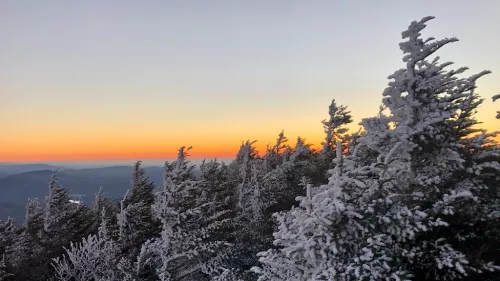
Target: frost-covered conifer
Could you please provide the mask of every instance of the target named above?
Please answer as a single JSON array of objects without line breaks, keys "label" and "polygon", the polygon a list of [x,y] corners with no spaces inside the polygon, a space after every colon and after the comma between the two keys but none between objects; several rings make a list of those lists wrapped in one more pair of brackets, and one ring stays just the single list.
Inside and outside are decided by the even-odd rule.
[{"label": "frost-covered conifer", "polygon": [[[474,91],[476,80],[488,72],[482,72],[467,78],[457,78],[465,69],[444,71],[450,63],[439,64],[437,57],[428,62],[427,58],[443,46],[457,40],[453,38],[435,41],[420,39],[420,32],[431,17],[427,17],[418,22],[413,22],[403,36],[407,40],[400,45],[405,55],[406,68],[389,77],[394,80],[384,92],[384,106],[390,113],[362,120],[365,131],[359,138],[360,144],[344,159],[338,146],[335,165],[328,185],[317,188],[309,188],[307,196],[302,198],[300,207],[278,215],[279,229],[275,234],[275,245],[280,248],[261,253],[262,268],[255,268],[261,280],[459,280],[469,276],[477,279],[490,278],[484,273],[500,269],[492,263],[492,249],[498,249],[498,212],[499,192],[492,182],[500,177],[499,161],[488,158],[498,154],[498,146],[490,140],[491,134],[470,135],[479,131],[472,126],[479,124],[474,118],[475,109],[482,101]],[[376,159],[369,154],[369,150],[375,151]]]},{"label": "frost-covered conifer", "polygon": [[[109,227],[113,229],[113,237],[116,238],[119,232],[117,222],[118,221],[117,216],[120,211],[120,206],[105,196],[104,188],[100,187],[98,191],[95,195],[94,199],[90,207],[93,219],[92,218],[93,223],[91,228],[93,233],[97,232],[98,229],[103,219],[101,216],[104,214],[108,217],[105,218],[109,221]],[[102,212],[103,209],[107,209],[105,213]]]},{"label": "frost-covered conifer", "polygon": [[[401,217],[403,212],[420,212],[427,222],[420,225],[410,221],[393,228],[397,243],[404,243],[404,249],[397,253],[408,269],[414,273],[417,279],[448,280],[457,280],[469,275],[476,275],[494,269],[486,255],[479,254],[468,245],[475,244],[490,244],[493,237],[488,238],[477,234],[487,220],[492,222],[496,219],[487,212],[491,194],[484,191],[488,188],[483,179],[483,169],[495,167],[492,172],[500,173],[500,167],[497,161],[485,161],[485,156],[492,153],[484,150],[491,142],[491,134],[481,133],[475,136],[480,130],[475,127],[479,122],[473,117],[482,101],[475,91],[477,79],[490,72],[486,71],[464,78],[456,76],[466,71],[465,67],[454,70],[445,70],[451,63],[439,63],[439,57],[430,58],[436,51],[449,43],[456,42],[457,38],[447,38],[435,41],[433,37],[425,40],[420,38],[420,33],[432,17],[427,17],[418,22],[413,22],[402,37],[408,40],[399,44],[405,55],[403,59],[407,67],[397,71],[389,77],[392,81],[384,92],[383,104],[390,114],[363,120],[366,132],[360,139],[361,143],[378,152],[379,167],[383,167],[382,179],[386,180],[385,191],[394,203],[386,207],[384,218]],[[403,231],[409,235],[397,234]]]},{"label": "frost-covered conifer", "polygon": [[283,130],[278,136],[274,145],[266,151],[266,155],[264,156],[266,160],[266,164],[268,171],[273,169],[280,165],[288,160],[290,149],[289,145],[287,144],[288,140],[284,134]]},{"label": "frost-covered conifer", "polygon": [[85,233],[90,224],[89,209],[82,204],[74,204],[70,202],[71,197],[68,191],[62,188],[58,181],[55,173],[51,178],[49,184],[49,195],[47,196],[44,208],[43,227],[46,237],[54,243],[53,245],[65,245],[71,241],[76,237],[80,238],[82,233]]},{"label": "frost-covered conifer", "polygon": [[140,251],[142,244],[148,240],[159,234],[159,225],[156,219],[153,217],[152,206],[154,202],[154,185],[146,175],[144,170],[141,166],[141,162],[139,161],[134,164],[132,175],[132,179],[130,182],[130,187],[121,201],[121,207],[120,211],[117,215],[117,219],[119,230],[119,242],[125,257],[131,260],[135,260]]},{"label": "frost-covered conifer", "polygon": [[233,216],[235,215],[236,200],[234,192],[234,187],[235,183],[230,180],[230,172],[228,166],[215,160],[207,162],[204,160],[200,167],[200,173],[198,186],[201,194],[198,204],[206,204],[211,207],[205,211],[213,213],[207,216],[211,216],[216,213],[219,214],[213,218],[216,220],[223,218],[227,218],[228,215]]},{"label": "frost-covered conifer", "polygon": [[[204,161],[200,167],[200,175],[198,179],[198,193],[201,193],[199,202],[197,203],[201,211],[200,216],[203,220],[203,225],[207,230],[207,234],[204,243],[213,244],[218,249],[212,253],[207,250],[201,257],[205,262],[203,272],[212,277],[222,275],[225,268],[230,267],[233,260],[233,248],[238,238],[234,236],[235,230],[238,227],[234,219],[237,213],[236,199],[234,185],[235,183],[230,180],[229,169],[224,163],[220,163],[215,160],[207,162]],[[232,271],[233,275],[236,272]]]},{"label": "frost-covered conifer", "polygon": [[19,230],[18,235],[6,249],[6,255],[8,258],[8,262],[11,267],[16,278],[15,280],[34,280],[40,276],[45,269],[45,260],[41,259],[45,251],[43,243],[43,211],[38,200],[39,199],[29,199],[26,208],[26,213],[24,225]]},{"label": "frost-covered conifer", "polygon": [[57,179],[55,173],[51,178],[49,184],[49,194],[46,198],[45,205],[43,211],[43,232],[41,236],[41,243],[45,252],[45,256],[49,258],[42,261],[41,262],[45,268],[45,272],[39,278],[49,278],[53,269],[50,263],[50,258],[61,255],[64,251],[64,247],[68,247],[72,241],[79,241],[82,237],[86,237],[91,232],[93,223],[92,220],[91,210],[82,204],[75,204],[70,202],[71,198],[68,191],[62,188]]},{"label": "frost-covered conifer", "polygon": [[243,281],[243,280],[238,278],[236,274],[235,275],[234,270],[224,269],[223,270],[219,275],[214,276],[211,280],[212,281]]},{"label": "frost-covered conifer", "polygon": [[[298,137],[297,142],[293,150],[290,160],[287,165],[294,171],[287,176],[296,189],[305,176],[308,181],[318,184],[323,184],[328,165],[326,165],[325,160],[326,158],[318,151],[311,148],[312,144],[306,143],[305,139]],[[305,191],[303,185],[300,189],[300,195],[303,195]],[[293,198],[293,202],[298,194],[296,193],[290,194]]]},{"label": "frost-covered conifer", "polygon": [[254,145],[255,141],[247,141],[242,144],[238,152],[235,160],[232,164],[233,169],[237,170],[237,177],[238,183],[236,192],[238,200],[238,206],[241,210],[243,214],[247,215],[252,213],[251,208],[251,204],[254,193],[253,189],[251,185],[252,165],[260,162],[262,160],[258,157],[258,153]]},{"label": "frost-covered conifer", "polygon": [[18,228],[15,222],[12,218],[8,218],[6,221],[0,220],[0,256],[6,253],[7,248],[8,249],[10,245],[12,245],[16,238],[18,230]]},{"label": "frost-covered conifer", "polygon": [[264,156],[266,160],[276,158],[280,161],[270,161],[278,164],[274,165],[268,165],[264,168],[261,163],[257,163],[257,167],[263,167],[259,169],[254,169],[254,186],[258,186],[260,191],[258,192],[259,196],[254,199],[255,202],[258,198],[261,211],[265,216],[265,220],[269,220],[269,215],[273,212],[288,209],[294,204],[296,196],[304,193],[304,189],[298,186],[303,176],[310,177],[315,173],[314,160],[314,153],[311,148],[311,144],[307,144],[303,138],[298,137],[297,142],[294,148],[289,147],[284,140],[286,140],[282,132],[279,137],[277,143],[274,147],[280,147],[283,149],[277,150],[268,150],[268,153]]},{"label": "frost-covered conifer", "polygon": [[278,222],[278,230],[274,235],[275,239],[274,244],[279,247],[259,254],[262,267],[252,269],[260,274],[259,280],[353,280],[380,280],[398,272],[384,268],[385,253],[379,250],[375,255],[370,248],[374,246],[380,248],[376,241],[372,241],[371,234],[367,229],[369,225],[361,214],[361,202],[356,200],[365,189],[378,184],[377,180],[372,178],[369,173],[365,175],[366,169],[356,169],[350,161],[344,161],[342,154],[340,142],[338,142],[335,165],[328,185],[314,188],[310,185],[307,186],[306,196],[300,197],[301,202],[299,207],[287,212],[279,213],[275,215]]},{"label": "frost-covered conifer", "polygon": [[119,245],[112,239],[109,226],[109,219],[105,213],[105,209],[103,208],[101,217],[102,219],[97,235],[92,234],[85,238],[80,242],[71,242],[69,248],[65,248],[66,253],[61,257],[53,258],[53,265],[55,269],[57,278],[62,281],[79,280],[123,280],[125,275],[117,266],[120,260],[121,252]]},{"label": "frost-covered conifer", "polygon": [[327,171],[334,167],[332,162],[335,156],[336,147],[337,143],[341,143],[343,152],[349,152],[355,139],[348,132],[347,124],[352,123],[352,117],[350,111],[347,110],[347,106],[336,104],[335,99],[333,99],[329,107],[329,119],[322,121],[325,134],[325,139],[322,143],[322,148],[319,153],[315,158],[316,175],[315,176],[314,182],[321,184],[326,183],[329,176]]},{"label": "frost-covered conifer", "polygon": [[[9,254],[12,252],[12,246],[18,237],[19,230],[13,219],[9,218],[5,221],[0,220],[0,280],[6,280],[7,277],[12,276],[12,267],[15,262],[10,260],[13,257]],[[11,265],[11,268],[8,267],[7,264]],[[7,255],[7,260],[5,259]]]},{"label": "frost-covered conifer", "polygon": [[143,245],[140,257],[155,265],[157,276],[161,281],[174,280],[192,280],[206,277],[218,271],[216,253],[226,243],[216,239],[212,235],[221,224],[214,221],[221,212],[213,212],[211,217],[204,216],[213,206],[210,201],[199,200],[202,190],[200,183],[193,175],[193,166],[188,166],[186,148],[180,147],[176,162],[165,164],[165,177],[164,186],[157,196],[154,205],[154,212],[162,224],[161,236],[150,240]]},{"label": "frost-covered conifer", "polygon": [[105,207],[106,199],[106,198],[104,195],[104,191],[102,186],[101,186],[95,196],[94,200],[91,205],[91,209],[96,213],[100,213],[103,207]]},{"label": "frost-covered conifer", "polygon": [[[500,94],[496,95],[492,97],[493,101],[494,102],[499,99],[500,99]],[[497,111],[497,113],[496,118],[499,119],[500,119],[500,111]]]},{"label": "frost-covered conifer", "polygon": [[302,160],[307,160],[311,157],[312,151],[311,147],[312,145],[308,143],[306,143],[306,140],[298,136],[297,141],[297,142],[290,157],[290,161],[293,162],[298,162]]},{"label": "frost-covered conifer", "polygon": [[[5,258],[5,254],[1,257],[0,262],[0,281],[6,281],[8,277],[13,276],[12,274],[8,272],[8,267],[7,269]],[[224,279],[217,279],[220,280],[226,280]]]},{"label": "frost-covered conifer", "polygon": [[329,107],[329,113],[330,119],[322,121],[324,129],[326,135],[325,140],[322,144],[323,148],[322,152],[325,153],[331,152],[335,153],[336,148],[335,147],[338,141],[340,141],[343,143],[347,135],[348,129],[345,125],[352,123],[352,117],[350,111],[347,110],[347,106],[339,105],[338,107],[334,98]]}]

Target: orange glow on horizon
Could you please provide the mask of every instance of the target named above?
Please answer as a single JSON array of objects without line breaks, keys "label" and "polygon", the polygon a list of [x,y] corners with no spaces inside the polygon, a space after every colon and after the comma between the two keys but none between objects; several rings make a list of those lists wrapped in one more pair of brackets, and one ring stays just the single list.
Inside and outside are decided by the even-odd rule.
[{"label": "orange glow on horizon", "polygon": [[[6,154],[4,152],[0,158],[0,162],[32,162],[55,161],[89,161],[112,160],[155,160],[160,159],[162,160],[173,159],[177,157],[178,149],[181,147],[173,147],[167,151],[168,150],[144,150],[132,152],[112,150],[111,152],[103,152],[99,153],[90,151],[87,153],[66,153],[63,151],[52,153],[40,153],[33,152],[28,155],[24,154]],[[235,158],[241,144],[241,142],[224,149],[199,149],[195,146],[188,152],[189,158],[194,159],[227,158]],[[265,152],[267,144],[258,142],[254,144],[254,145],[261,156]],[[288,140],[290,145],[294,146],[296,142]],[[319,149],[319,145],[313,144],[312,148]]]},{"label": "orange glow on horizon", "polygon": [[[19,149],[12,151],[5,151],[0,149],[0,162],[32,162],[55,161],[90,161],[123,160],[162,160],[173,159],[177,157],[177,152],[181,145],[177,146],[172,145],[166,148],[159,149],[157,145],[136,145],[117,144],[112,147],[105,145],[83,149],[84,143],[73,146],[74,150],[51,147],[51,149],[43,150],[28,150]],[[193,145],[189,153],[191,159],[230,158],[235,158],[242,142],[234,142],[231,145],[223,143],[219,145]],[[257,141],[254,145],[261,156],[265,152],[267,145],[273,143],[274,138],[269,141]],[[320,148],[321,139],[311,140],[306,137],[306,142],[312,144],[312,148],[316,149]],[[293,147],[296,139],[288,137],[288,144]],[[500,142],[500,134],[494,140]],[[149,149],[132,149],[138,147],[142,148],[146,147]],[[189,148],[189,145],[184,146]],[[48,151],[54,151],[49,153]]]},{"label": "orange glow on horizon", "polygon": [[[235,158],[243,140],[258,140],[254,145],[261,156],[264,153],[268,144],[273,146],[280,130],[271,134],[271,129],[260,131],[250,128],[257,134],[247,133],[243,134],[233,133],[237,136],[220,133],[224,130],[215,131],[211,133],[201,132],[188,134],[182,137],[181,135],[155,134],[144,131],[144,134],[139,137],[135,135],[93,135],[85,134],[74,136],[49,137],[34,139],[27,136],[0,139],[0,162],[88,161],[139,160],[167,160],[176,158],[179,146],[193,147],[189,152],[191,159]],[[312,144],[312,148],[320,149],[324,134],[322,126],[316,123],[314,127],[309,126],[310,130],[285,130],[285,135],[288,140],[288,145],[295,146],[298,135],[305,138],[307,143]],[[350,132],[358,131],[357,121],[350,126]],[[243,135],[256,135],[256,138],[247,138]],[[494,139],[500,143],[500,134]],[[487,131],[493,131],[490,125]]]},{"label": "orange glow on horizon", "polygon": [[[79,151],[73,152],[58,151],[51,153],[42,153],[35,151],[28,154],[9,154],[1,153],[0,162],[29,162],[52,161],[86,161],[93,160],[97,161],[102,160],[136,160],[169,159],[176,158],[179,147],[175,148],[167,150],[136,150],[132,152],[125,150],[110,150],[107,152],[100,152],[100,150],[84,152]],[[238,148],[232,149],[206,150],[198,150],[194,146],[189,152],[190,158],[230,158],[235,156]]]}]

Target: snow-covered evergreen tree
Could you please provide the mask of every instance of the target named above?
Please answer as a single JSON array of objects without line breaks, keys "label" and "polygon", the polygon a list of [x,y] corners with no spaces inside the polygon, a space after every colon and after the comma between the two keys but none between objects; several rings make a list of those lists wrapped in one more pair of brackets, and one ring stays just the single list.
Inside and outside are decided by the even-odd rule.
[{"label": "snow-covered evergreen tree", "polygon": [[153,194],[154,185],[146,176],[140,161],[135,164],[129,189],[120,203],[110,202],[100,188],[91,207],[71,203],[69,193],[60,186],[55,175],[51,179],[45,207],[37,199],[27,201],[25,224],[17,226],[13,220],[0,221],[0,281],[35,280],[154,281],[239,281],[376,280],[500,280],[500,145],[492,139],[496,134],[480,130],[475,114],[483,101],[475,91],[477,79],[490,72],[486,71],[464,78],[465,68],[449,70],[450,63],[441,63],[435,52],[458,39],[422,39],[420,33],[432,17],[413,22],[402,34],[404,41],[400,45],[405,66],[390,76],[378,115],[362,120],[363,131],[351,135],[346,128],[353,120],[346,106],[338,106],[333,99],[329,109],[330,119],[323,121],[326,136],[321,149],[316,151],[299,136],[295,147],[290,147],[282,130],[274,144],[270,144],[261,158],[251,140],[242,144],[234,162],[228,165],[214,161],[203,161],[197,174],[187,160],[189,148],[180,147],[176,162],[165,164],[164,182],[160,192]]},{"label": "snow-covered evergreen tree", "polygon": [[[219,163],[216,159],[208,162],[203,161],[202,165],[200,165],[200,175],[198,181],[199,196],[200,200],[197,204],[201,212],[199,216],[204,220],[202,225],[206,228],[207,234],[203,241],[208,245],[212,244],[217,250],[214,252],[206,251],[200,257],[206,265],[204,265],[203,272],[211,277],[224,275],[225,268],[231,267],[232,263],[233,246],[237,241],[238,237],[234,236],[235,230],[238,226],[234,219],[237,214],[237,200],[234,191],[235,183],[230,180],[229,169],[224,163]],[[236,273],[233,269],[232,274]]]},{"label": "snow-covered evergreen tree", "polygon": [[[105,214],[110,226],[113,230],[113,237],[116,239],[119,233],[118,228],[118,221],[117,216],[120,211],[120,205],[106,197],[103,187],[101,186],[98,191],[95,195],[94,199],[90,206],[93,219],[92,218],[93,224],[91,228],[93,233],[97,233],[99,227],[103,219],[101,215]],[[101,211],[105,208],[106,212]]]},{"label": "snow-covered evergreen tree", "polygon": [[102,212],[102,208],[105,207],[106,201],[106,196],[105,198],[103,187],[101,186],[95,196],[94,200],[91,205],[91,209],[96,213],[100,213]]},{"label": "snow-covered evergreen tree", "polygon": [[55,173],[51,178],[49,184],[49,194],[46,198],[44,209],[43,228],[49,244],[57,248],[62,245],[66,245],[75,238],[80,238],[82,234],[87,231],[91,223],[89,220],[89,209],[82,204],[75,204],[70,202],[71,197],[68,191],[62,188],[58,181]]},{"label": "snow-covered evergreen tree", "polygon": [[[5,253],[0,260],[0,281],[6,281],[8,277],[14,276],[10,273],[9,273],[6,265],[5,258]],[[226,279],[217,279],[220,280],[228,280]],[[223,277],[225,277],[224,275]]]},{"label": "snow-covered evergreen tree", "polygon": [[247,141],[241,145],[236,157],[235,161],[230,166],[236,175],[236,178],[238,182],[236,194],[238,199],[238,206],[242,211],[246,215],[251,213],[251,205],[253,194],[253,189],[250,183],[252,164],[253,164],[261,160],[258,156],[258,152],[254,145],[256,141]]},{"label": "snow-covered evergreen tree", "polygon": [[[494,102],[499,99],[500,99],[500,94],[498,94],[492,97],[493,101]],[[500,111],[497,111],[497,113],[496,118],[499,119],[500,119]]]},{"label": "snow-covered evergreen tree", "polygon": [[121,207],[120,211],[117,215],[117,219],[119,230],[119,240],[124,256],[130,260],[135,260],[140,251],[141,247],[143,243],[159,234],[159,224],[153,216],[152,207],[154,200],[154,183],[147,177],[143,168],[141,168],[141,162],[139,161],[134,164],[132,175],[132,179],[130,182],[130,187],[121,201]]},{"label": "snow-covered evergreen tree", "polygon": [[[292,168],[293,172],[289,173],[288,177],[295,189],[299,187],[304,177],[311,183],[323,184],[325,175],[327,171],[323,169],[322,165],[317,161],[324,159],[318,159],[323,157],[319,151],[313,149],[311,144],[306,142],[304,138],[298,136],[297,142],[292,152],[288,165]],[[305,186],[300,186],[300,196],[301,195],[305,194]],[[299,194],[296,192],[290,195],[295,202],[295,197]]]},{"label": "snow-covered evergreen tree", "polygon": [[[93,224],[92,219],[91,210],[83,204],[75,204],[70,202],[71,197],[68,191],[62,188],[58,181],[55,173],[51,178],[49,184],[49,194],[46,198],[45,205],[43,211],[43,233],[41,236],[41,243],[47,257],[57,257],[64,253],[64,247],[69,246],[71,241],[77,241],[91,233]],[[53,266],[52,268],[50,258],[43,260],[45,271],[41,278],[49,278],[52,274]]]},{"label": "snow-covered evergreen tree", "polygon": [[289,160],[294,163],[306,160],[306,161],[310,159],[312,155],[313,152],[311,148],[312,144],[306,143],[305,139],[301,137],[298,137],[297,140],[296,144],[291,155]]},{"label": "snow-covered evergreen tree", "polygon": [[[6,280],[6,278],[12,275],[12,266],[9,268],[7,264],[12,265],[12,261],[9,260],[13,257],[10,255],[8,255],[11,250],[12,246],[15,242],[17,238],[19,231],[17,226],[12,218],[9,218],[5,221],[0,220],[0,280]],[[7,260],[5,259],[7,255]]]},{"label": "snow-covered evergreen tree", "polygon": [[40,260],[40,257],[44,255],[43,234],[43,210],[38,199],[29,199],[26,208],[25,222],[21,228],[18,235],[6,249],[9,264],[11,265],[13,271],[13,275],[16,276],[16,280],[36,280],[45,269],[45,261]]},{"label": "snow-covered evergreen tree", "polygon": [[[432,17],[427,17],[418,22],[413,22],[403,36],[407,41],[399,44],[405,55],[403,59],[407,66],[388,77],[393,80],[384,92],[383,104],[389,111],[389,115],[381,115],[378,119],[379,127],[365,126],[366,133],[359,141],[379,153],[379,160],[387,179],[386,192],[399,200],[387,211],[393,216],[399,216],[399,210],[403,208],[413,212],[417,209],[426,216],[425,234],[410,236],[405,243],[406,250],[413,254],[400,253],[405,262],[414,264],[410,267],[418,279],[454,280],[493,269],[484,258],[468,245],[479,243],[491,243],[492,238],[478,237],[477,230],[487,221],[493,222],[498,219],[489,212],[492,206],[487,206],[491,194],[484,191],[489,189],[482,178],[484,168],[495,167],[495,173],[500,172],[500,167],[497,161],[484,161],[485,157],[493,153],[484,149],[490,143],[492,134],[481,133],[475,136],[471,135],[481,131],[475,127],[479,122],[473,117],[482,100],[475,91],[477,79],[490,72],[484,71],[466,78],[457,77],[467,69],[445,70],[451,63],[439,63],[439,57],[430,58],[441,47],[458,40],[454,37],[435,41],[433,37],[425,40],[420,38],[420,33]],[[366,119],[363,124],[373,123],[374,119]],[[438,220],[444,222],[438,226],[434,225]]]},{"label": "snow-covered evergreen tree", "polygon": [[235,275],[234,270],[228,269],[223,269],[221,273],[218,275],[215,276],[210,280],[215,281],[243,281],[242,279],[238,278],[236,274]]},{"label": "snow-covered evergreen tree", "polygon": [[301,201],[300,207],[287,212],[279,213],[275,215],[278,222],[278,230],[274,235],[275,239],[274,244],[279,247],[259,254],[262,267],[252,269],[260,274],[259,280],[349,280],[353,279],[358,280],[379,280],[391,274],[386,273],[372,276],[362,271],[375,270],[383,266],[383,259],[372,262],[367,270],[362,268],[361,264],[368,254],[363,251],[363,246],[369,244],[371,240],[367,242],[364,233],[367,224],[363,224],[359,203],[356,198],[365,187],[376,185],[377,181],[368,177],[361,179],[354,179],[350,174],[361,173],[350,162],[344,163],[342,156],[341,145],[339,141],[337,148],[337,156],[329,185],[314,188],[310,185],[307,186],[306,196],[298,197]]},{"label": "snow-covered evergreen tree", "polygon": [[327,171],[333,167],[333,159],[335,158],[336,146],[339,142],[342,147],[342,151],[346,153],[350,151],[352,147],[356,137],[348,133],[349,129],[347,127],[348,124],[352,123],[352,117],[351,112],[347,110],[347,106],[341,105],[337,105],[335,99],[333,99],[329,107],[329,119],[322,121],[325,134],[325,139],[322,143],[322,148],[319,153],[315,158],[316,160],[315,165],[317,170],[316,173],[320,175],[314,175],[313,183],[325,184],[329,176]]},{"label": "snow-covered evergreen tree", "polygon": [[[165,164],[165,180],[162,190],[158,193],[154,205],[154,210],[162,225],[161,236],[150,240],[143,245],[140,257],[145,263],[155,265],[158,278],[163,281],[205,279],[218,272],[217,264],[219,259],[217,253],[226,243],[213,236],[217,229],[222,226],[223,221],[218,220],[218,216],[224,214],[224,210],[214,210],[214,202],[207,197],[207,201],[203,200],[202,184],[193,176],[193,166],[188,166],[186,147],[180,147],[176,162]],[[209,213],[213,216],[204,216]]]},{"label": "snow-covered evergreen tree", "polygon": [[284,134],[283,130],[278,136],[275,144],[271,148],[267,150],[265,155],[267,171],[274,169],[288,160],[290,152],[290,148],[288,144],[287,145],[288,140]]},{"label": "snow-covered evergreen tree", "polygon": [[22,268],[27,267],[28,264],[34,265],[33,259],[38,257],[43,251],[41,243],[43,232],[43,210],[38,199],[29,199],[26,205],[26,215],[23,227],[18,237],[14,240],[9,248],[9,258],[14,268]]},{"label": "snow-covered evergreen tree", "polygon": [[124,280],[125,273],[116,266],[120,264],[121,251],[118,244],[113,240],[113,236],[110,232],[109,222],[109,218],[105,213],[105,208],[103,208],[101,217],[102,219],[97,235],[92,234],[85,238],[80,242],[71,242],[69,248],[65,248],[66,253],[61,257],[53,258],[53,265],[55,269],[57,278],[62,281],[79,280],[100,280],[98,281]]},{"label": "snow-covered evergreen tree", "polygon": [[327,153],[331,152],[335,153],[336,149],[336,144],[339,142],[344,143],[346,140],[348,129],[345,125],[352,123],[352,117],[350,111],[347,110],[347,106],[339,105],[338,107],[334,98],[329,107],[329,113],[330,119],[322,121],[324,129],[326,135],[325,140],[322,144],[323,145],[322,152]]},{"label": "snow-covered evergreen tree", "polygon": [[10,245],[12,245],[16,238],[18,230],[18,228],[15,222],[12,218],[8,218],[6,221],[0,220],[0,256],[1,256],[6,253],[6,251]]},{"label": "snow-covered evergreen tree", "polygon": [[431,17],[427,17],[418,22],[413,22],[403,36],[407,40],[400,45],[405,55],[406,68],[389,77],[394,80],[384,92],[384,105],[390,114],[362,120],[365,131],[359,139],[362,147],[375,151],[379,158],[367,157],[373,163],[360,158],[358,147],[344,159],[339,144],[334,168],[328,185],[317,188],[309,187],[307,196],[302,198],[300,207],[289,212],[278,214],[279,230],[275,234],[275,245],[280,248],[261,253],[262,268],[255,268],[263,280],[458,280],[471,276],[477,280],[485,277],[485,272],[499,270],[493,263],[490,246],[498,247],[498,205],[498,188],[491,190],[491,181],[499,178],[500,164],[495,160],[487,160],[491,155],[498,155],[498,145],[491,147],[491,134],[470,135],[479,131],[473,127],[478,123],[473,116],[481,100],[474,91],[476,80],[488,72],[483,72],[468,78],[457,78],[465,69],[444,71],[450,63],[439,64],[437,58],[427,61],[430,56],[443,46],[457,40],[453,38],[435,41],[420,39],[420,32]]}]

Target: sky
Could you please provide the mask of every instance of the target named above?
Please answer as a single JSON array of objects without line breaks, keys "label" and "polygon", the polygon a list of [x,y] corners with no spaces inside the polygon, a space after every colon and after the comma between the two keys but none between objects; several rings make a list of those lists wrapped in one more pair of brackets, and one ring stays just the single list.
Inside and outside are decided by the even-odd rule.
[{"label": "sky", "polygon": [[400,49],[401,33],[413,21],[429,15],[436,17],[422,34],[439,38],[457,36],[461,41],[443,48],[439,53],[443,61],[454,61],[457,66],[468,66],[471,74],[487,69],[494,72],[480,80],[478,92],[486,99],[478,115],[485,129],[493,130],[499,127],[494,115],[500,104],[492,104],[491,96],[500,93],[500,40],[498,36],[500,1],[428,1],[304,1],[285,0],[219,1],[112,1],[102,0],[74,1],[0,0],[0,161],[21,162],[144,159],[173,158],[181,145],[192,146],[191,155],[196,158],[233,157],[244,139],[258,140],[257,148],[262,151],[267,143],[273,143],[282,129],[293,146],[298,135],[318,146],[324,136],[321,120],[328,118],[328,107],[332,99],[347,106],[354,116],[353,130],[362,118],[376,115],[389,74],[404,66]]}]

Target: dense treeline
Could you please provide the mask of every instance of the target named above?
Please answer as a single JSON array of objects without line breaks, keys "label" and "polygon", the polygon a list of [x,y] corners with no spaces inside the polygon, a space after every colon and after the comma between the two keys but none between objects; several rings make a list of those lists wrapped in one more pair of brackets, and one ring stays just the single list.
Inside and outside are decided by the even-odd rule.
[{"label": "dense treeline", "polygon": [[81,280],[90,281],[133,280],[216,280],[220,281],[265,280],[500,280],[500,146],[492,140],[494,134],[481,131],[474,116],[482,100],[475,91],[477,80],[488,71],[464,78],[458,77],[467,69],[445,70],[452,63],[440,63],[434,53],[442,47],[457,40],[453,38],[439,40],[419,38],[431,16],[412,23],[403,34],[404,68],[395,72],[383,94],[381,110],[378,116],[362,119],[363,131],[351,134],[346,127],[353,119],[347,108],[332,102],[328,110],[329,118],[323,121],[325,136],[321,149],[314,149],[301,137],[291,144],[282,131],[274,143],[261,153],[256,150],[254,141],[243,142],[234,161],[228,164],[215,160],[203,162],[197,175],[188,159],[190,148],[180,147],[176,161],[165,163],[164,183],[156,187],[146,175],[139,161],[134,165],[129,190],[118,203],[106,198],[103,189],[98,192],[91,206],[71,203],[69,194],[59,183],[55,174],[49,181],[49,194],[43,203],[36,199],[27,201],[25,222],[21,225],[10,220],[0,222],[0,280]]}]

